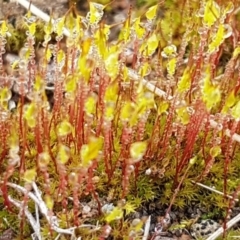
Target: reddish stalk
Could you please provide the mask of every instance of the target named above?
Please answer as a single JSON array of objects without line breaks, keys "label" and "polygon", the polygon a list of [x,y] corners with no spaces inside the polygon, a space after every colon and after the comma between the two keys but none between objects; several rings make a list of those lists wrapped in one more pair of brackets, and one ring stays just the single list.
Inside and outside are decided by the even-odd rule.
[{"label": "reddish stalk", "polygon": [[184,167],[188,165],[189,161],[192,156],[193,151],[195,142],[197,139],[198,134],[201,129],[202,124],[206,118],[207,117],[207,113],[204,105],[202,102],[198,101],[195,105],[195,113],[191,116],[190,121],[187,126],[186,133],[186,146],[183,152],[181,159],[179,163],[176,167],[176,171],[174,181],[174,186],[178,185],[178,177],[179,175],[182,171]]}]

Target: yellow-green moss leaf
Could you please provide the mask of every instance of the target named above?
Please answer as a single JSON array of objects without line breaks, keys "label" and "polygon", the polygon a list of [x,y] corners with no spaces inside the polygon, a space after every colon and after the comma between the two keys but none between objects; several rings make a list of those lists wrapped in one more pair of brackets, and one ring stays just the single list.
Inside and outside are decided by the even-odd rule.
[{"label": "yellow-green moss leaf", "polygon": [[118,220],[122,218],[123,216],[123,210],[118,207],[115,207],[105,218],[105,220],[109,223],[115,220]]},{"label": "yellow-green moss leaf", "polygon": [[161,56],[165,58],[175,57],[176,56],[177,48],[176,46],[172,44],[173,45],[166,46],[161,53]]},{"label": "yellow-green moss leaf", "polygon": [[210,153],[211,157],[215,158],[216,157],[221,153],[221,147],[219,146],[215,146],[210,149]]},{"label": "yellow-green moss leaf", "polygon": [[58,150],[57,161],[62,164],[66,164],[68,161],[70,157],[70,151],[69,147],[66,146],[62,144],[60,144],[58,148]]},{"label": "yellow-green moss leaf", "polygon": [[141,160],[145,153],[147,148],[147,142],[143,141],[145,142],[136,142],[131,144],[130,149],[130,154],[131,158],[135,161],[134,162]]},{"label": "yellow-green moss leaf", "polygon": [[51,158],[48,152],[43,152],[39,154],[38,159],[38,163],[40,168],[46,168],[47,166],[50,162]]},{"label": "yellow-green moss leaf", "polygon": [[238,101],[236,105],[232,108],[231,113],[234,118],[238,121],[240,120],[240,101]]},{"label": "yellow-green moss leaf", "polygon": [[156,17],[158,6],[158,4],[149,8],[145,15],[148,20],[152,20]]},{"label": "yellow-green moss leaf", "polygon": [[190,116],[187,110],[187,107],[183,107],[179,108],[176,110],[178,118],[179,118],[180,122],[184,125],[188,124],[190,119]]},{"label": "yellow-green moss leaf", "polygon": [[158,46],[159,42],[157,35],[154,32],[147,41],[145,51],[144,49],[144,54],[148,56],[151,56],[156,50]]},{"label": "yellow-green moss leaf", "polygon": [[129,15],[125,22],[123,27],[119,35],[119,40],[124,40],[126,43],[129,39],[131,30],[130,27],[131,26],[130,21],[130,17]]},{"label": "yellow-green moss leaf", "polygon": [[178,83],[178,88],[177,88],[180,93],[188,91],[191,85],[191,75],[189,67],[187,67],[184,71],[184,72],[181,78]]},{"label": "yellow-green moss leaf", "polygon": [[139,18],[136,18],[134,23],[133,25],[133,29],[135,30],[136,36],[139,38],[137,39],[142,39],[145,34],[146,30],[145,29],[141,24],[140,17],[138,17]]},{"label": "yellow-green moss leaf", "polygon": [[213,107],[218,103],[220,102],[221,98],[221,93],[219,88],[218,87],[214,87],[212,86],[208,88],[207,91],[205,91],[203,98],[204,102],[205,102],[207,107],[209,110]]},{"label": "yellow-green moss leaf", "polygon": [[45,89],[45,82],[40,75],[36,75],[35,80],[34,86],[34,90],[37,92],[41,92],[42,93]]},{"label": "yellow-green moss leaf", "polygon": [[163,101],[159,104],[158,109],[158,115],[160,115],[167,112],[167,110],[169,107],[169,103],[165,101]]},{"label": "yellow-green moss leaf", "polygon": [[115,82],[111,84],[107,87],[104,97],[104,101],[107,102],[116,102],[116,101],[118,97],[118,91],[119,89],[118,84],[119,83]]},{"label": "yellow-green moss leaf", "polygon": [[52,56],[52,52],[48,47],[47,50],[45,52],[45,56],[47,61],[49,62]]},{"label": "yellow-green moss leaf", "polygon": [[54,200],[50,197],[52,196],[47,195],[46,194],[44,198],[47,208],[51,210],[52,210],[52,209],[54,205]]},{"label": "yellow-green moss leaf", "polygon": [[0,32],[0,36],[4,37],[5,38],[7,36],[8,30],[7,22],[5,20],[3,21],[2,22]]},{"label": "yellow-green moss leaf", "polygon": [[209,27],[211,27],[216,21],[220,16],[220,8],[218,4],[214,1],[212,0],[208,0],[205,6],[205,9],[203,18],[203,22]]},{"label": "yellow-green moss leaf", "polygon": [[88,97],[85,102],[84,105],[85,108],[84,108],[87,114],[95,114],[96,110],[96,105],[97,99],[95,95],[92,95]]},{"label": "yellow-green moss leaf", "polygon": [[151,70],[150,64],[147,62],[146,62],[142,64],[139,70],[139,74],[143,77],[149,74]]},{"label": "yellow-green moss leaf", "polygon": [[65,88],[66,92],[71,93],[75,92],[75,91],[77,87],[77,81],[76,77],[75,77],[71,75],[69,76],[68,76],[65,82]]},{"label": "yellow-green moss leaf", "polygon": [[35,22],[29,25],[29,32],[33,37],[36,31],[36,23]]},{"label": "yellow-green moss leaf", "polygon": [[23,178],[26,182],[31,183],[35,180],[37,173],[36,174],[36,169],[32,168],[34,169],[31,169],[25,170]]},{"label": "yellow-green moss leaf", "polygon": [[28,126],[32,128],[33,127],[35,127],[36,123],[36,117],[38,110],[37,105],[36,107],[36,103],[32,102],[31,104],[25,106],[24,109],[24,118],[26,119]]},{"label": "yellow-green moss leaf", "polygon": [[228,113],[229,108],[230,108],[235,104],[236,100],[236,99],[235,95],[234,90],[230,92],[226,100],[225,104],[223,108],[222,113],[226,113],[224,114]]},{"label": "yellow-green moss leaf", "polygon": [[[119,56],[118,52],[114,52],[116,53],[111,54],[106,58],[105,62],[105,66],[109,76],[113,79],[115,79],[117,76],[119,72],[119,59],[118,61]],[[103,50],[106,51],[106,49]]]},{"label": "yellow-green moss leaf", "polygon": [[173,58],[169,60],[167,64],[167,68],[168,72],[170,75],[174,75],[176,68],[177,59],[175,58]]},{"label": "yellow-green moss leaf", "polygon": [[68,134],[72,133],[73,128],[71,124],[66,120],[63,120],[57,127],[57,135],[61,137],[67,136]]},{"label": "yellow-green moss leaf", "polygon": [[234,59],[235,58],[238,57],[238,56],[240,52],[240,47],[239,46],[235,48],[233,54]]},{"label": "yellow-green moss leaf", "polygon": [[102,149],[102,138],[99,138],[91,137],[88,144],[84,144],[81,149],[80,153],[82,162],[82,166],[85,167],[89,167],[91,165],[91,161],[97,158],[99,154],[101,149]]},{"label": "yellow-green moss leaf", "polygon": [[220,24],[218,28],[218,30],[213,40],[210,44],[209,47],[209,52],[211,53],[215,51],[220,46],[224,39],[225,29],[224,30],[224,25],[222,24]]},{"label": "yellow-green moss leaf", "polygon": [[57,62],[58,64],[62,64],[65,60],[65,54],[63,50],[61,49],[60,49],[57,54]]},{"label": "yellow-green moss leaf", "polygon": [[193,157],[189,160],[189,162],[192,166],[193,165],[195,164],[197,160],[197,156],[195,156]]},{"label": "yellow-green moss leaf", "polygon": [[136,207],[137,208],[134,204],[127,202],[126,203],[123,208],[125,211],[127,216],[128,215],[131,213],[135,212]]},{"label": "yellow-green moss leaf", "polygon": [[104,116],[107,121],[112,121],[114,119],[115,107],[116,106],[107,106],[105,110],[105,112]]},{"label": "yellow-green moss leaf", "polygon": [[[70,12],[65,18],[65,25],[67,29],[71,32],[72,35],[73,31],[78,23],[77,22],[75,16],[74,17],[72,12]],[[80,18],[79,21],[81,21]]]},{"label": "yellow-green moss leaf", "polygon": [[230,13],[234,10],[234,6],[233,2],[229,1],[228,0],[227,5],[223,10],[223,14],[225,17],[225,15]]},{"label": "yellow-green moss leaf", "polygon": [[121,110],[120,117],[121,120],[124,121],[129,121],[130,117],[131,117],[134,110],[134,104],[131,102],[126,102],[123,106]]},{"label": "yellow-green moss leaf", "polygon": [[6,87],[5,87],[1,89],[0,90],[0,101],[1,105],[2,103],[10,100],[12,96],[12,93],[10,89]]},{"label": "yellow-green moss leaf", "polygon": [[213,107],[218,103],[220,102],[221,98],[221,94],[220,90],[218,86],[214,86],[211,81],[210,67],[208,66],[205,72],[205,77],[203,80],[204,83],[202,91],[202,96],[203,100],[205,103],[208,110],[209,110]]},{"label": "yellow-green moss leaf", "polygon": [[98,3],[90,2],[89,1],[90,11],[87,16],[88,19],[90,24],[97,24],[101,19],[104,13],[103,11],[104,7],[104,5]]},{"label": "yellow-green moss leaf", "polygon": [[45,31],[46,35],[50,36],[52,34],[53,30],[53,26],[52,21],[49,21],[46,25],[45,23],[44,29],[44,33]]},{"label": "yellow-green moss leaf", "polygon": [[65,17],[64,17],[57,19],[55,22],[55,31],[57,35],[58,36],[62,36],[63,34],[64,27],[65,21]]}]

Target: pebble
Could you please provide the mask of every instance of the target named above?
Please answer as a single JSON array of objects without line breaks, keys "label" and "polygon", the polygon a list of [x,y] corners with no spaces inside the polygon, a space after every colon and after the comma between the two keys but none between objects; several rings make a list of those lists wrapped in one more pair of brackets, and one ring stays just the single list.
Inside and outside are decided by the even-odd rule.
[{"label": "pebble", "polygon": [[191,228],[191,232],[192,236],[196,238],[196,239],[201,238],[206,239],[208,237],[217,230],[220,226],[220,224],[213,220],[209,219],[205,220],[202,220],[198,223],[193,224]]}]

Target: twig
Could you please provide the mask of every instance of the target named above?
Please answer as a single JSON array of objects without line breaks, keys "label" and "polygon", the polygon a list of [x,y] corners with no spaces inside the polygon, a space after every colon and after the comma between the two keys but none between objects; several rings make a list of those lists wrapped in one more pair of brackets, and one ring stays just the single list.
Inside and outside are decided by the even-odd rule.
[{"label": "twig", "polygon": [[144,230],[144,234],[142,240],[147,240],[149,235],[150,226],[151,220],[151,214],[146,221]]},{"label": "twig", "polygon": [[[232,199],[234,198],[230,195],[224,195],[224,193],[208,186],[198,182],[192,181],[191,182],[193,183],[204,188],[216,193],[221,195],[225,196],[230,199]],[[237,202],[240,200],[238,199],[234,199],[235,202]]]},{"label": "twig", "polygon": [[[72,227],[67,229],[63,229],[58,227],[58,220],[56,216],[49,216],[49,211],[44,201],[42,200],[41,193],[37,186],[35,182],[32,183],[33,191],[34,189],[35,195],[33,192],[29,192],[23,187],[13,183],[8,182],[7,185],[15,189],[23,194],[27,194],[29,198],[31,198],[37,205],[42,214],[44,215],[52,229],[56,232],[60,234],[62,234],[73,235],[76,228],[94,228],[94,231],[100,229],[100,226],[97,225],[97,226],[89,224],[83,224],[77,227]],[[33,223],[34,227],[39,226],[34,218],[30,216],[31,222],[31,226]],[[11,200],[10,196],[8,200]],[[16,205],[15,201],[13,205]],[[19,202],[19,206],[21,206],[20,204]],[[29,216],[28,212],[26,215],[28,214]]]},{"label": "twig", "polygon": [[[16,2],[20,4],[25,8],[30,10],[31,12],[32,13],[46,22],[49,22],[50,20],[50,16],[42,11],[31,3],[31,4],[30,6],[30,2],[26,0],[12,0],[12,2]],[[63,30],[63,34],[68,37],[69,35],[70,37],[70,32],[65,28]],[[54,23],[54,20],[51,21]]]},{"label": "twig", "polygon": [[[25,208],[24,207],[24,211],[25,215],[27,218],[30,224],[34,231],[35,235],[36,235],[38,240],[41,240],[40,228],[38,226],[35,219],[34,218],[30,212]],[[9,201],[18,208],[21,209],[22,209],[22,205],[21,202],[18,201],[14,199],[10,196],[8,196]]]},{"label": "twig", "polygon": [[[226,226],[226,230],[231,228],[234,225],[240,221],[240,214],[239,214],[236,216],[228,222],[227,222]],[[220,236],[224,231],[223,227],[220,227],[220,228],[207,238],[206,240],[214,240]]]},{"label": "twig", "polygon": [[[72,227],[67,229],[63,229],[58,227],[58,220],[56,216],[49,216],[49,211],[44,201],[42,200],[40,192],[37,187],[35,183],[33,183],[33,186],[35,193],[34,195],[32,192],[29,192],[23,187],[13,183],[7,183],[7,185],[23,193],[23,194],[27,194],[29,198],[31,198],[38,206],[42,214],[44,215],[52,229],[58,233],[72,235],[76,227]],[[36,225],[36,221],[34,224]]]}]

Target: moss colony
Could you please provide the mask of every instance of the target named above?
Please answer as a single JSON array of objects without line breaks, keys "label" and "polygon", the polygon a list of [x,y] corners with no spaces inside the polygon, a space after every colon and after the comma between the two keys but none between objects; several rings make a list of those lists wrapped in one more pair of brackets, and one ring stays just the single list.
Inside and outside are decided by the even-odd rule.
[{"label": "moss colony", "polygon": [[[26,30],[19,36],[16,29],[6,19],[0,22],[0,137],[0,227],[2,232],[13,227],[17,239],[55,239],[143,239],[143,230],[147,223],[146,218],[134,218],[133,214],[151,203],[157,204],[159,208],[165,210],[151,239],[159,233],[168,230],[167,220],[171,212],[197,207],[206,211],[199,217],[223,220],[224,229],[238,199],[240,187],[240,135],[240,121],[239,22],[239,1],[187,1],[162,2],[137,12],[130,8],[126,19],[118,24],[122,29],[115,40],[108,41],[109,34],[115,26],[106,24],[103,17],[105,10],[112,5],[89,2],[89,11],[86,17],[80,15],[73,5],[63,17],[43,23],[29,11],[22,19],[21,27]],[[4,61],[8,54],[4,52],[14,46],[17,50],[22,46],[19,56],[6,68]],[[220,191],[223,195],[201,188],[200,183]]]}]

